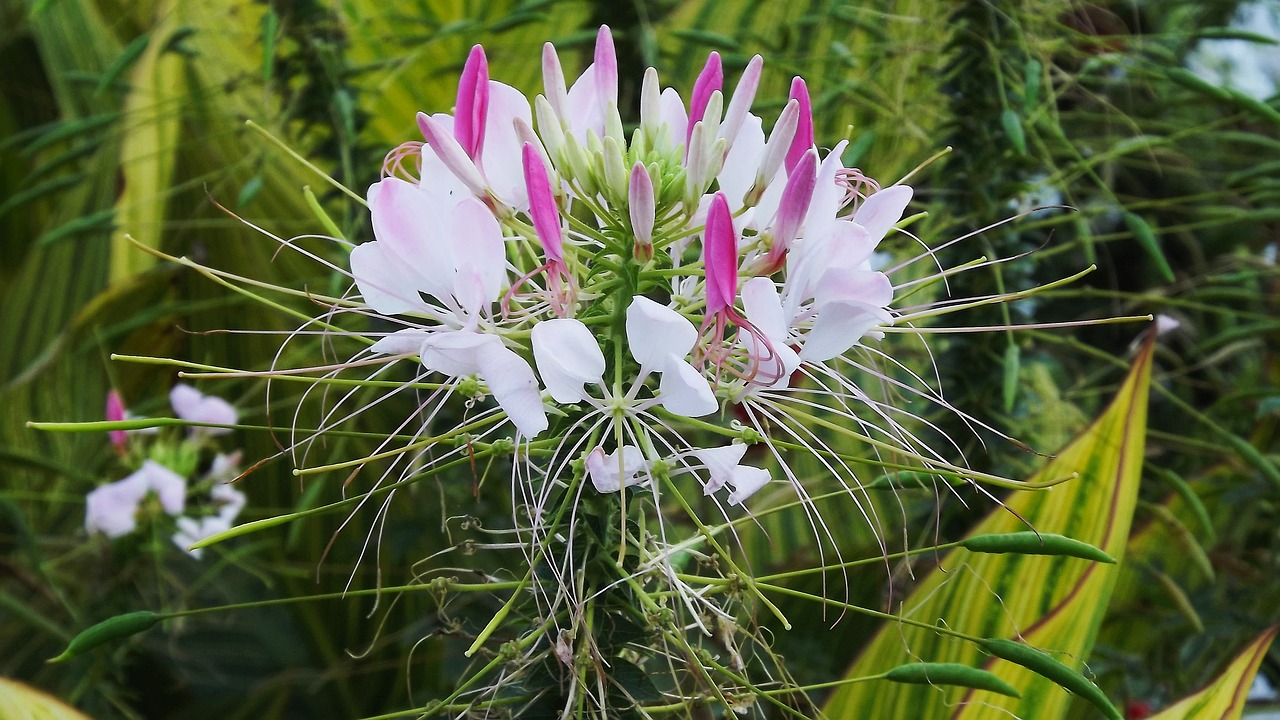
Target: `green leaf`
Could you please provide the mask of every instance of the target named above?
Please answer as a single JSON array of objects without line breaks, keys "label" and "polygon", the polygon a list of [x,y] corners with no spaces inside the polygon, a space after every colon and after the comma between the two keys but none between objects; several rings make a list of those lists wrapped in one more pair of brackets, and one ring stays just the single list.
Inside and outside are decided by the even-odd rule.
[{"label": "green leaf", "polygon": [[1008,413],[1012,412],[1016,400],[1018,387],[1020,364],[1020,348],[1016,343],[1010,342],[1006,349],[1003,364],[1003,375],[1002,396],[1004,411]]},{"label": "green leaf", "polygon": [[1140,216],[1134,213],[1125,211],[1123,216],[1126,224],[1131,233],[1156,264],[1158,270],[1165,281],[1171,283],[1176,280],[1172,269],[1164,255],[1154,231],[1150,224]]},{"label": "green leaf", "polygon": [[1152,716],[1147,720],[1240,720],[1245,706],[1245,701],[1257,671],[1280,627],[1272,626],[1239,653],[1227,668],[1207,687]]},{"label": "green leaf", "polygon": [[1011,109],[1006,109],[1001,114],[1001,123],[1006,134],[1011,144],[1019,155],[1027,155],[1027,147],[1025,135],[1021,119],[1017,112]]},{"label": "green leaf", "polygon": [[957,663],[942,663],[921,662],[901,666],[894,668],[884,675],[884,679],[899,683],[937,685],[950,685],[992,691],[1012,697],[1019,697],[1019,693],[1004,681],[991,673],[980,669]]},{"label": "green leaf", "polygon": [[149,611],[136,611],[107,619],[83,631],[72,639],[65,650],[59,656],[49,659],[50,663],[62,662],[80,655],[103,644],[120,640],[147,630],[162,620],[165,616]]},{"label": "green leaf", "polygon": [[[1119,565],[1084,563],[1071,556],[979,553],[961,546],[942,559],[939,568],[922,577],[910,596],[895,603],[898,614],[923,620],[943,618],[953,630],[983,638],[1019,637],[1030,645],[1052,648],[1058,656],[1082,661],[1089,654],[1118,575]],[[1024,519],[1042,535],[1067,536],[1120,560],[1124,553],[1137,499],[1143,457],[1153,344],[1148,343],[1136,358],[1130,374],[1108,409],[1081,435],[1042,468],[1033,480],[1078,476],[1045,492],[1025,492],[1009,497],[971,532],[967,542],[985,543],[978,536],[1025,532]],[[914,626],[891,625],[882,629],[844,676],[854,678],[880,674],[914,656],[984,668],[1021,692],[1020,700],[983,690],[858,683],[848,684],[834,692],[823,711],[830,717],[898,717],[902,708],[912,708],[913,717],[965,720],[1026,717],[1042,720],[1061,720],[1074,696],[1042,668],[991,657],[976,645]]]}]

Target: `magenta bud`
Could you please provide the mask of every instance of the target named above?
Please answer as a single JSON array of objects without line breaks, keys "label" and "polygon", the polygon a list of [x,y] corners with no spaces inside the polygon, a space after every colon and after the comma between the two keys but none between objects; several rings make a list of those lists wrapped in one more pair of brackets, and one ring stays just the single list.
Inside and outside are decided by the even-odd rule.
[{"label": "magenta bud", "polygon": [[637,247],[644,248],[652,248],[652,236],[656,215],[656,201],[652,181],[644,164],[636,161],[629,176],[628,191],[629,211],[633,232]]},{"label": "magenta bud", "polygon": [[689,147],[689,140],[694,125],[703,119],[712,93],[723,88],[723,70],[720,55],[716,52],[712,52],[694,85],[691,98],[686,135],[686,148]]},{"label": "magenta bud", "polygon": [[736,293],[738,267],[737,248],[737,235],[727,201],[723,193],[717,191],[709,207],[704,235],[703,252],[705,270],[708,317],[718,314],[726,308],[732,307]]},{"label": "magenta bud", "polygon": [[[126,419],[126,408],[120,395],[116,390],[112,390],[107,393],[105,409],[105,418],[109,421],[121,421]],[[112,430],[108,432],[111,443],[119,450],[124,450],[127,444],[128,434],[123,430]]]},{"label": "magenta bud", "polygon": [[489,99],[489,82],[487,62],[482,46],[477,44],[472,48],[464,67],[458,88],[454,122],[454,136],[468,156],[478,161],[483,146]]},{"label": "magenta bud", "polygon": [[795,239],[811,203],[816,185],[818,166],[817,149],[812,147],[804,152],[789,176],[781,197],[779,209],[773,225],[773,243],[769,250],[766,260],[767,272],[773,272],[780,268],[790,245]]},{"label": "magenta bud", "polygon": [[525,142],[522,152],[523,168],[534,229],[540,240],[549,263],[563,266],[563,239],[560,218],[551,188],[547,170],[535,146]]},{"label": "magenta bud", "polygon": [[803,78],[797,77],[792,80],[789,98],[799,103],[799,111],[795,133],[788,152],[785,165],[789,174],[806,151],[814,145],[814,131],[811,99]]}]

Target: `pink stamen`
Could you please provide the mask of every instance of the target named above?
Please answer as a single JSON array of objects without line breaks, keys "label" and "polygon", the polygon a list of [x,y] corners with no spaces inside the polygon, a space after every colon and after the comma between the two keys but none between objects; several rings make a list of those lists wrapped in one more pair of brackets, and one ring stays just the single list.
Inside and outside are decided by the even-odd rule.
[{"label": "pink stamen", "polygon": [[792,80],[789,98],[799,103],[799,111],[798,122],[785,163],[789,175],[805,151],[814,146],[814,132],[812,106],[807,86],[802,78],[797,77]]},{"label": "pink stamen", "polygon": [[724,74],[720,55],[716,52],[712,52],[694,85],[690,102],[690,107],[686,132],[686,156],[688,155],[689,141],[695,124],[704,119],[705,112],[712,94],[716,91],[722,90]]},{"label": "pink stamen", "polygon": [[881,190],[881,186],[873,179],[865,175],[857,167],[837,170],[835,181],[845,191],[840,203],[841,210],[851,205],[855,211],[859,201]]},{"label": "pink stamen", "polygon": [[[421,171],[421,154],[424,143],[420,141],[407,141],[392,149],[384,159],[381,174],[383,178],[392,177],[398,177],[417,184]],[[404,166],[404,162],[406,158],[412,158],[414,165],[412,172]]]},{"label": "pink stamen", "polygon": [[459,82],[454,122],[454,136],[467,154],[475,161],[479,162],[484,140],[489,100],[489,83],[487,61],[482,46],[476,44],[471,50]]}]

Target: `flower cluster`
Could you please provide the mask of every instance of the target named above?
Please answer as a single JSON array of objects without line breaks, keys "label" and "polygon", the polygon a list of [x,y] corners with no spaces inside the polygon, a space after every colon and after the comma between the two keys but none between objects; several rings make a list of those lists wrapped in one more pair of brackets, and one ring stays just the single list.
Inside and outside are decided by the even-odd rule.
[{"label": "flower cluster", "polygon": [[[173,517],[176,531],[172,536],[173,543],[185,550],[196,542],[230,528],[247,501],[245,495],[229,484],[238,474],[239,453],[214,455],[209,469],[198,477],[196,489],[208,492],[198,508],[187,514],[188,478],[196,475],[202,450],[212,437],[230,432],[223,426],[236,424],[238,415],[233,406],[219,398],[204,395],[189,385],[177,384],[168,397],[175,413],[182,420],[203,424],[190,427],[185,437],[176,444],[162,437],[143,447],[131,438],[137,431],[114,430],[110,432],[111,442],[124,459],[141,458],[140,468],[123,479],[100,486],[87,494],[85,528],[91,534],[99,533],[109,538],[117,538],[134,532],[148,497],[154,495],[163,514]],[[130,416],[117,392],[113,391],[107,397],[106,416],[111,421],[125,420]],[[200,558],[201,550],[187,550],[193,557]]]},{"label": "flower cluster", "polygon": [[[768,133],[751,108],[764,65],[756,55],[729,95],[720,56],[712,52],[687,101],[649,69],[644,76],[639,125],[627,138],[617,107],[618,66],[609,30],[600,29],[592,65],[568,86],[553,45],[543,47],[544,92],[531,104],[514,88],[489,78],[484,50],[473,47],[461,77],[454,114],[418,115],[425,142],[408,142],[388,155],[382,179],[367,192],[375,239],[353,248],[349,267],[365,312],[404,326],[375,340],[362,362],[416,360],[425,379],[443,378],[423,408],[429,421],[454,394],[497,401],[466,426],[468,437],[494,435],[509,422],[525,451],[530,478],[562,478],[573,468],[583,468],[599,492],[610,492],[675,474],[694,475],[708,496],[728,488],[727,504],[740,504],[770,483],[770,471],[742,463],[747,445],[780,435],[800,448],[823,443],[794,418],[820,408],[895,450],[915,452],[916,442],[897,421],[895,408],[874,401],[853,379],[859,374],[890,382],[871,367],[887,357],[873,346],[895,322],[893,282],[870,264],[878,243],[899,223],[913,193],[907,185],[883,187],[841,162],[846,140],[823,152],[815,143],[810,95],[802,78],[793,80],[788,101]],[[701,435],[719,437],[719,442],[692,441],[686,431],[695,418]],[[769,443],[785,477],[796,484],[775,444]],[[905,392],[932,396],[927,387],[901,386]],[[868,407],[880,423],[862,419]]]}]

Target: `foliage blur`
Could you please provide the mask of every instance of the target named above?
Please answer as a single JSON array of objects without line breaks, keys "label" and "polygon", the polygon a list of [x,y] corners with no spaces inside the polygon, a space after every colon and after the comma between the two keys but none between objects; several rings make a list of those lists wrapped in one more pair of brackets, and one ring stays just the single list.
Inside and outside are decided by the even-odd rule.
[{"label": "foliage blur", "polygon": [[[416,136],[414,112],[448,110],[468,47],[484,43],[494,76],[531,94],[541,90],[536,55],[543,40],[555,41],[567,67],[578,67],[599,23],[613,27],[623,71],[623,112],[636,116],[641,66],[656,65],[665,83],[688,88],[708,50],[721,51],[731,76],[756,52],[767,58],[759,112],[781,108],[791,75],[804,74],[812,91],[820,145],[851,137],[847,159],[888,185],[948,145],[953,150],[915,175],[919,240],[931,246],[1040,206],[1049,207],[948,249],[944,267],[984,256],[1018,259],[952,282],[957,297],[1028,288],[1098,265],[1085,280],[991,312],[964,316],[965,324],[1029,324],[1151,312],[1177,320],[1156,349],[1145,466],[1129,547],[1086,666],[1113,699],[1162,707],[1206,684],[1238,649],[1280,618],[1280,392],[1280,277],[1274,265],[1280,231],[1280,102],[1191,74],[1188,59],[1231,41],[1273,51],[1277,40],[1230,24],[1246,4],[1280,15],[1275,1],[880,0],[791,3],[742,0],[445,0],[381,1],[0,0],[0,528],[0,674],[45,689],[94,717],[181,718],[360,717],[418,706],[456,684],[466,635],[500,604],[482,596],[439,602],[428,593],[305,600],[308,596],[411,582],[421,560],[465,541],[467,525],[500,524],[510,508],[473,491],[477,470],[407,490],[384,508],[315,517],[216,546],[197,562],[164,540],[122,545],[84,534],[84,494],[125,474],[103,433],[36,433],[28,420],[97,421],[112,387],[140,414],[162,414],[177,367],[108,359],[113,353],[257,370],[268,368],[297,320],[147,251],[184,256],[239,277],[340,293],[347,280],[265,236],[288,238],[326,232],[356,243],[371,238],[366,212],[284,147],[359,194],[377,178],[385,151]],[[1105,325],[1092,328],[944,335],[930,346],[949,401],[1039,452],[1055,453],[1099,411],[1121,382],[1139,326]],[[241,481],[252,520],[342,499],[347,477],[295,478],[277,443],[293,425],[314,426],[320,411],[289,388],[248,377],[201,387],[237,403],[247,429],[234,436],[252,470]],[[810,615],[812,622],[773,636],[793,675],[815,682],[840,676],[876,628],[867,620]],[[301,601],[185,618],[62,665],[45,665],[82,628],[130,609],[165,611],[291,598]],[[901,493],[885,536],[956,539],[992,504],[975,493]],[[944,427],[975,468],[1026,478],[1044,458],[966,427]],[[785,570],[817,563],[811,532],[780,515],[750,552],[757,567]],[[913,583],[910,566],[866,571],[851,583],[849,600],[874,608]],[[351,456],[361,437],[336,437],[312,450],[312,462]],[[342,246],[305,237],[296,244],[341,267]],[[317,346],[297,337],[284,347],[286,357],[320,358]],[[322,312],[303,296],[281,300],[302,317]],[[462,551],[449,557],[461,574],[480,563]],[[869,529],[848,540],[863,551],[876,546]],[[336,227],[326,231],[304,188]],[[915,254],[905,237],[889,251]]]}]

